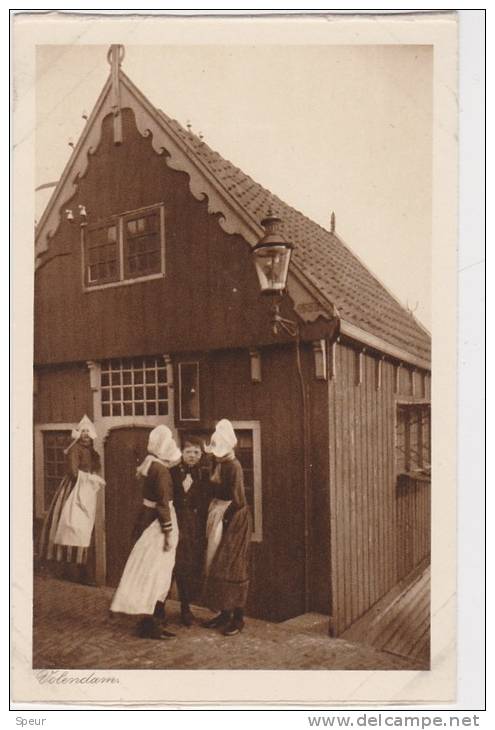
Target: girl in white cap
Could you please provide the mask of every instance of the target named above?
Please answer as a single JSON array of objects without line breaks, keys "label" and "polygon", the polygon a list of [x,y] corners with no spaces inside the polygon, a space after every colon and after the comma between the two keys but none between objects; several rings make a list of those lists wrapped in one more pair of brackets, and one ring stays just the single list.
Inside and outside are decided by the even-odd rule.
[{"label": "girl in white cap", "polygon": [[251,514],[245,498],[242,467],[235,455],[234,448],[238,442],[231,423],[226,418],[218,422],[208,450],[215,457],[216,465],[210,481],[213,494],[208,513],[207,532],[206,579],[204,593],[204,603],[213,610],[221,612],[203,625],[207,628],[220,628],[225,636],[233,636],[244,629],[243,615],[249,588],[248,555],[252,531]]},{"label": "girl in white cap", "polygon": [[66,472],[53,498],[44,522],[39,544],[39,558],[54,565],[59,564],[62,569],[57,571],[62,577],[80,580],[89,580],[88,552],[94,525],[97,492],[104,483],[101,477],[101,465],[100,458],[93,445],[96,438],[96,431],[90,419],[85,414],[76,428],[71,431],[72,443],[65,451],[66,461]]},{"label": "girl in white cap", "polygon": [[138,625],[138,633],[142,638],[165,639],[175,637],[172,633],[164,630],[160,620],[164,613],[164,603],[171,585],[178,535],[177,521],[173,503],[173,487],[169,469],[180,462],[181,454],[168,427],[161,425],[151,431],[148,443],[148,454],[137,470],[137,474],[143,481],[143,506],[137,521],[134,534],[136,541],[128,559],[111,605],[111,612],[142,616]]}]

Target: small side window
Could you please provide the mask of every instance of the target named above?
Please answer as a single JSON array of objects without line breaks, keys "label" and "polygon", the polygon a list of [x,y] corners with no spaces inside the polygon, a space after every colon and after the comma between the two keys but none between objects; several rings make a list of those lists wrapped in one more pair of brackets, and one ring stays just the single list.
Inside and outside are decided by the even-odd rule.
[{"label": "small side window", "polygon": [[244,483],[246,499],[251,509],[253,520],[253,528],[252,541],[262,542],[262,490],[261,467],[261,438],[259,422],[233,422],[233,425],[238,441],[234,451],[243,469]]},{"label": "small side window", "polygon": [[[237,437],[237,444],[235,448],[235,454],[242,466],[246,499],[251,511],[253,519],[253,530],[251,538],[252,542],[261,542],[263,538],[262,523],[262,481],[261,458],[261,429],[258,421],[231,421]],[[181,429],[182,439],[182,445],[189,435],[194,435],[200,437],[206,445],[211,437],[212,431],[192,426]]]},{"label": "small side window", "polygon": [[430,403],[398,403],[397,408],[396,443],[396,466],[397,474],[407,474],[428,473],[431,466],[431,432]]},{"label": "small side window", "polygon": [[183,362],[179,364],[179,389],[180,393],[179,408],[179,419],[182,421],[200,421],[200,404],[199,381],[199,362]]}]

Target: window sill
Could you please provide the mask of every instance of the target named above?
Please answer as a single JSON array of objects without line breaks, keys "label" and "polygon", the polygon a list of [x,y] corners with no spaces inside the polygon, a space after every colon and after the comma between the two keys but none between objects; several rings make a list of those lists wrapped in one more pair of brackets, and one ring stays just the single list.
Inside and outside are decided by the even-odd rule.
[{"label": "window sill", "polygon": [[143,282],[165,278],[165,274],[160,272],[161,273],[147,275],[145,276],[133,279],[121,280],[113,282],[91,286],[83,286],[83,293],[88,293],[99,290],[111,288],[131,285]]},{"label": "window sill", "polygon": [[405,484],[411,481],[427,482],[431,482],[431,475],[430,471],[422,470],[415,470],[417,471],[402,472],[397,475],[397,480],[399,484]]}]

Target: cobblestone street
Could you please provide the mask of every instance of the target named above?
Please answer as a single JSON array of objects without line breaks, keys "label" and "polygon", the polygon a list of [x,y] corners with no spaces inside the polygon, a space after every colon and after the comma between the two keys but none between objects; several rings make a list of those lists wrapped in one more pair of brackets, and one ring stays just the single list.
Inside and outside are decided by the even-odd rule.
[{"label": "cobblestone street", "polygon": [[[178,604],[172,600],[166,603],[170,630],[177,634],[177,638],[166,641],[143,640],[133,635],[135,620],[129,617],[112,618],[108,611],[113,590],[105,587],[98,588],[37,576],[34,587],[34,617],[33,668],[96,669],[341,669],[358,670],[419,669],[418,662],[341,639],[332,639],[327,634],[327,617],[317,614],[309,614],[278,624],[248,618],[243,633],[228,639],[215,631],[196,625],[188,629],[179,625]],[[211,616],[205,609],[193,609],[199,619]]]}]

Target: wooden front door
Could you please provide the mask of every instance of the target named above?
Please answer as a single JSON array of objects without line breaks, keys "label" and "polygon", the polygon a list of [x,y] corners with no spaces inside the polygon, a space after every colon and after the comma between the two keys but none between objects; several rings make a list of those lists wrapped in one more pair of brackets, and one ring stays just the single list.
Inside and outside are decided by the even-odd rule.
[{"label": "wooden front door", "polygon": [[137,467],[146,455],[148,436],[151,429],[147,427],[122,427],[111,431],[105,443],[105,475],[106,479],[105,502],[106,552],[106,583],[111,586],[117,586],[132,546],[132,534],[137,515],[142,505],[142,494],[135,475]]}]

